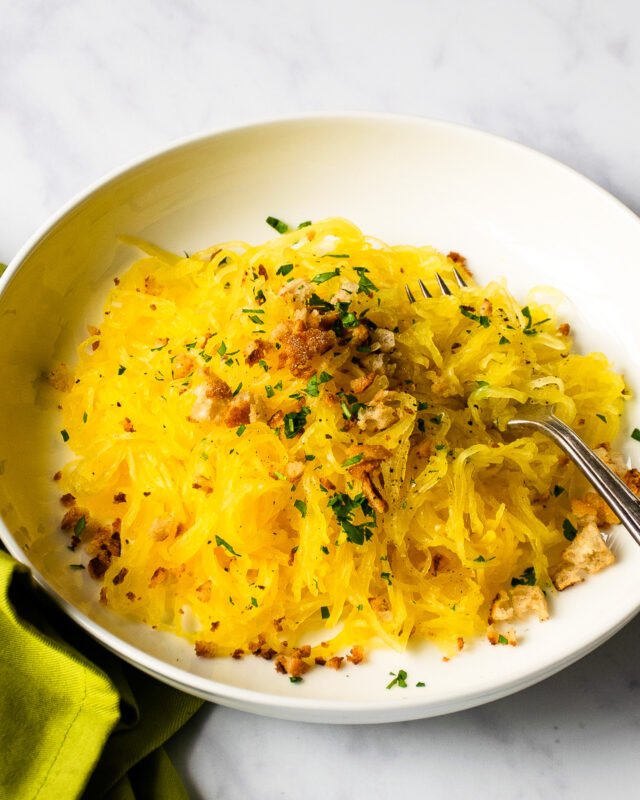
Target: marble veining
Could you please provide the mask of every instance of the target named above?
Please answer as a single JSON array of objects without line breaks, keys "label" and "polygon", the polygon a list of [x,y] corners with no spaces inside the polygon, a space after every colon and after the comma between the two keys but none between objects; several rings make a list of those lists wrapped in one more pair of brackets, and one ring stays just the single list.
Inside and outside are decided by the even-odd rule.
[{"label": "marble veining", "polygon": [[[596,180],[635,210],[640,210],[640,6],[634,0],[590,1],[412,0],[326,0],[322,3],[302,3],[297,0],[237,0],[232,4],[195,0],[22,0],[0,0],[2,43],[0,50],[0,261],[7,261],[45,218],[78,191],[123,162],[202,130],[271,116],[314,111],[377,111],[410,113],[461,122],[510,137],[548,153]],[[171,743],[171,752],[195,798],[400,798],[591,798],[632,796],[640,778],[640,763],[635,753],[640,731],[640,621],[635,621],[598,651],[562,673],[518,695],[456,715],[417,722],[364,728],[317,726],[264,719],[218,707],[208,707]]]}]

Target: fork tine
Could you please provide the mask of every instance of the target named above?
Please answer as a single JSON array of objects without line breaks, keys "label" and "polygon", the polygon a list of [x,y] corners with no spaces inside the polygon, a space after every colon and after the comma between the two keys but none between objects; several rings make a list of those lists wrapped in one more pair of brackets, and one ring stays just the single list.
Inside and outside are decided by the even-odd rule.
[{"label": "fork tine", "polygon": [[459,287],[463,288],[467,287],[467,284],[460,274],[457,269],[454,268],[453,271],[454,275],[459,286]]},{"label": "fork tine", "polygon": [[409,284],[405,284],[405,288],[408,299],[410,303],[414,303],[415,302],[415,298],[410,289],[408,285]]},{"label": "fork tine", "polygon": [[424,283],[421,279],[418,279],[418,284],[422,293],[423,297],[427,298],[431,298],[432,296],[431,294]]},{"label": "fork tine", "polygon": [[452,293],[450,289],[439,274],[436,272],[436,278],[443,295],[450,296]]}]

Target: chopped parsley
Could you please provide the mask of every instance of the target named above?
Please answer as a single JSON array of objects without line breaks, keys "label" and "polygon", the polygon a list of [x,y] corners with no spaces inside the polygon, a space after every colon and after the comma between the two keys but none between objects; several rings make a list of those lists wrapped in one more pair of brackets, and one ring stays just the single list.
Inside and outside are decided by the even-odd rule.
[{"label": "chopped parsley", "polygon": [[261,305],[265,303],[266,301],[266,297],[262,289],[259,289],[254,295],[257,303]]},{"label": "chopped parsley", "polygon": [[424,401],[419,401],[421,402],[418,402],[417,410],[420,411],[426,410],[428,407],[428,403]]},{"label": "chopped parsley", "polygon": [[88,415],[86,411],[85,410],[82,417],[83,423],[86,423],[88,419]]},{"label": "chopped parsley", "polygon": [[385,687],[388,689],[390,689],[397,685],[400,688],[407,688],[407,672],[401,668],[396,675],[396,673],[388,673],[393,676],[394,676],[392,681]]},{"label": "chopped parsley", "polygon": [[237,396],[237,395],[240,391],[242,388],[243,384],[241,381],[233,392],[232,395],[233,397]]},{"label": "chopped parsley", "polygon": [[568,518],[565,518],[562,524],[563,532],[564,535],[567,540],[572,541],[576,538],[577,530]]},{"label": "chopped parsley", "polygon": [[68,442],[70,437],[66,429],[62,429],[60,432],[62,438],[64,442]]},{"label": "chopped parsley", "polygon": [[533,566],[532,566],[525,569],[521,576],[512,578],[511,582],[511,586],[514,587],[519,585],[523,585],[534,586],[536,583],[536,575],[535,570]]},{"label": "chopped parsley", "polygon": [[299,411],[291,412],[284,415],[283,422],[283,426],[285,437],[289,439],[293,438],[303,432],[306,424],[306,418],[310,412],[311,409],[307,406],[303,406]]},{"label": "chopped parsley", "polygon": [[365,275],[369,270],[364,267],[353,267],[353,270],[357,273],[359,278],[358,289],[358,293],[364,293],[370,296],[374,291],[378,291],[378,287]]},{"label": "chopped parsley", "polygon": [[289,274],[293,269],[293,264],[288,263],[290,264],[285,264],[280,266],[276,272],[277,275],[285,276]]},{"label": "chopped parsley", "polygon": [[553,489],[553,494],[556,498],[557,497],[564,492],[565,492],[565,488],[563,486],[559,485],[556,484]]},{"label": "chopped parsley", "polygon": [[273,397],[275,393],[274,388],[270,385],[266,385],[265,387],[265,391],[268,398],[272,398]]},{"label": "chopped parsley", "polygon": [[309,220],[301,222],[298,226],[298,230],[309,226],[313,223]]},{"label": "chopped parsley", "polygon": [[290,679],[289,677],[290,682],[295,684],[299,683],[303,681],[303,678],[299,676],[290,676]]},{"label": "chopped parsley", "polygon": [[307,513],[307,506],[305,502],[299,499],[297,499],[294,503],[295,508],[300,512],[302,518],[305,518]]},{"label": "chopped parsley", "polygon": [[316,459],[316,456],[312,454],[306,454],[305,456],[305,460],[308,461],[312,461]]},{"label": "chopped parsley", "polygon": [[245,424],[241,424],[236,430],[236,434],[238,437],[242,436],[246,429],[246,425]]},{"label": "chopped parsley", "polygon": [[73,570],[84,570],[85,568],[86,567],[82,564],[71,564],[70,563],[69,568]]},{"label": "chopped parsley", "polygon": [[421,681],[420,681],[416,683],[416,687],[418,688],[422,688],[426,686],[425,682]]},{"label": "chopped parsley", "polygon": [[328,619],[330,616],[330,612],[328,607],[326,606],[322,606],[320,610],[322,619]]},{"label": "chopped parsley", "polygon": [[311,308],[316,309],[323,312],[329,312],[334,310],[335,306],[331,303],[319,297],[316,293],[312,293],[307,302],[307,303]]},{"label": "chopped parsley", "polygon": [[[328,505],[333,511],[338,522],[346,534],[348,541],[354,544],[361,545],[373,535],[372,527],[376,524],[375,513],[363,493],[359,493],[353,498],[345,493],[336,493],[328,500]],[[365,518],[364,522],[356,524],[352,521],[358,508]]]},{"label": "chopped parsley", "polygon": [[342,463],[342,467],[345,468],[352,466],[360,462],[363,458],[363,454],[361,453],[355,455],[348,458]]},{"label": "chopped parsley", "polygon": [[598,413],[596,415],[602,422],[607,423],[607,419],[605,415]]},{"label": "chopped parsley", "polygon": [[335,270],[328,272],[320,273],[311,278],[311,281],[316,284],[320,284],[328,281],[340,275],[340,269],[336,268]]},{"label": "chopped parsley", "polygon": [[504,635],[500,634],[498,637],[498,643],[502,645],[508,645],[508,640]]},{"label": "chopped parsley", "polygon": [[325,555],[329,555],[329,550],[326,546],[322,546],[321,549],[321,550]]},{"label": "chopped parsley", "polygon": [[381,578],[389,584],[387,585],[392,585],[391,574],[392,573],[386,572],[382,572],[380,575]]},{"label": "chopped parsley", "polygon": [[631,434],[631,438],[637,441],[640,441],[640,431],[638,428],[634,428],[634,429]]},{"label": "chopped parsley", "polygon": [[79,518],[75,524],[74,529],[74,534],[79,537],[81,536],[86,527],[87,521],[84,515]]},{"label": "chopped parsley", "polygon": [[315,397],[319,396],[319,384],[327,382],[331,380],[332,376],[325,372],[322,372],[319,376],[315,374],[309,379],[307,386],[303,391],[308,395]]},{"label": "chopped parsley", "polygon": [[489,317],[484,315],[478,315],[474,313],[473,307],[469,306],[459,306],[459,309],[462,315],[480,324],[482,327],[487,328],[489,327],[491,323]]},{"label": "chopped parsley", "polygon": [[261,359],[258,363],[261,368],[266,372],[270,371],[269,370],[268,364],[265,360]]},{"label": "chopped parsley", "polygon": [[237,553],[230,544],[220,537],[221,536],[216,535],[215,538],[216,545],[223,547],[232,554],[237,557],[241,557],[241,554]]},{"label": "chopped parsley", "polygon": [[122,365],[119,365],[118,371],[118,375],[122,375],[126,370],[126,367]]},{"label": "chopped parsley", "polygon": [[225,342],[223,341],[222,341],[217,351],[217,353],[223,358],[227,351],[227,346]]},{"label": "chopped parsley", "polygon": [[510,343],[510,340],[506,337],[503,335],[502,335],[499,340],[499,344],[502,345]]},{"label": "chopped parsley", "polygon": [[283,221],[277,218],[269,215],[266,219],[266,223],[277,231],[278,233],[283,234],[289,230],[289,226]]},{"label": "chopped parsley", "polygon": [[255,597],[251,597],[251,605],[254,607],[258,607],[258,603],[256,598]]}]

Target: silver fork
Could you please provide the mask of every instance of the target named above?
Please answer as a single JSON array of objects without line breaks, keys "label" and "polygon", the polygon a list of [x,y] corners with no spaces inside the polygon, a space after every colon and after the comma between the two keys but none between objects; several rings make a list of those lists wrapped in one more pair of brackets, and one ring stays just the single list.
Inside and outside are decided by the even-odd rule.
[{"label": "silver fork", "polygon": [[[582,440],[578,434],[553,414],[553,407],[526,403],[519,410],[518,414],[507,422],[507,427],[515,432],[530,429],[541,431],[552,439],[576,465],[619,518],[636,542],[640,545],[640,502],[618,475],[603,462]],[[454,294],[440,275],[436,272],[436,280],[442,294],[449,296]],[[453,273],[459,288],[465,288],[467,284],[455,267]],[[424,299],[433,297],[421,279],[417,281]],[[415,303],[415,298],[409,286],[404,285],[410,303]]]}]

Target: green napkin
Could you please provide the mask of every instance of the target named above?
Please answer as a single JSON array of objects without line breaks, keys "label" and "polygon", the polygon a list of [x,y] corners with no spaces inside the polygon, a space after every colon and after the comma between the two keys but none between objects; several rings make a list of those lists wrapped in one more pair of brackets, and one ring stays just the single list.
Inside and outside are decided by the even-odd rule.
[{"label": "green napkin", "polygon": [[187,800],[187,794],[176,771],[161,745],[195,713],[203,702],[157,682],[111,654],[85,634],[52,604],[42,591],[33,586],[28,570],[0,551],[0,786],[0,796],[20,800],[63,800],[81,797],[114,800]]}]

